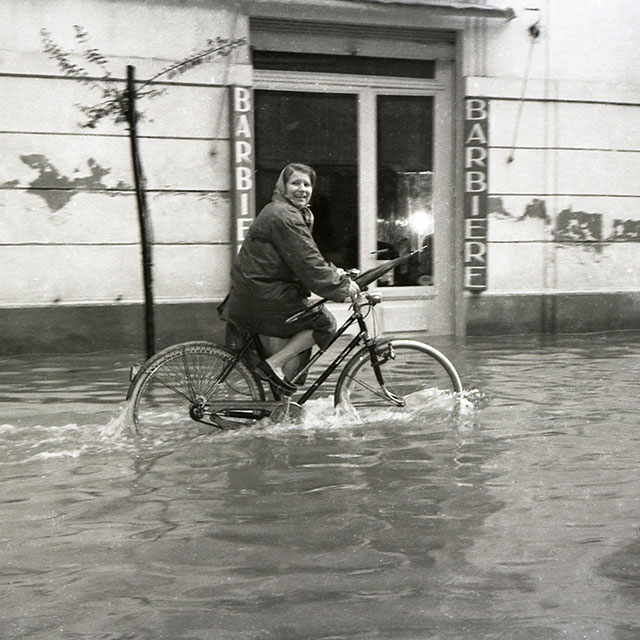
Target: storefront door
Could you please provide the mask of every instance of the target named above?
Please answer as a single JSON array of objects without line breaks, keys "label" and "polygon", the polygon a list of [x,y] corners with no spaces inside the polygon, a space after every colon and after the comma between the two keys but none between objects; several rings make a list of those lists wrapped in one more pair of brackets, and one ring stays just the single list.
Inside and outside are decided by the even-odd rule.
[{"label": "storefront door", "polygon": [[[434,63],[433,78],[384,77],[290,72],[255,71],[255,129],[256,211],[269,200],[280,169],[289,162],[301,162],[314,166],[319,176],[311,206],[316,216],[314,236],[325,257],[339,266],[366,269],[418,249],[423,250],[376,282],[384,300],[380,314],[384,331],[427,331],[441,334],[454,332],[454,285],[452,145],[451,63]],[[332,309],[343,316],[339,305]]]}]

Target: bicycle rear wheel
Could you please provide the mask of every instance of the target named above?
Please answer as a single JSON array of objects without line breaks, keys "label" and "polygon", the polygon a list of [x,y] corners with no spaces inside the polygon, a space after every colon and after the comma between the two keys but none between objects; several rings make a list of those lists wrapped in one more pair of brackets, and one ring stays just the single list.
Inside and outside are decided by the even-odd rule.
[{"label": "bicycle rear wheel", "polygon": [[349,361],[337,381],[334,399],[336,406],[340,405],[360,411],[370,408],[414,408],[424,402],[428,396],[463,391],[460,378],[454,366],[441,352],[427,344],[411,340],[390,340],[376,345],[383,385],[378,379],[372,364],[368,347],[361,348]]},{"label": "bicycle rear wheel", "polygon": [[[252,373],[242,361],[238,361],[223,382],[218,381],[221,373],[235,356],[224,349],[207,342],[187,342],[172,346],[158,353],[145,364],[142,372],[135,378],[130,395],[130,405],[132,413],[132,426],[137,435],[146,435],[155,430],[179,430],[196,424],[189,411],[196,405],[205,406],[209,403],[264,400],[264,390]],[[249,420],[235,417],[236,422],[243,423]]]}]

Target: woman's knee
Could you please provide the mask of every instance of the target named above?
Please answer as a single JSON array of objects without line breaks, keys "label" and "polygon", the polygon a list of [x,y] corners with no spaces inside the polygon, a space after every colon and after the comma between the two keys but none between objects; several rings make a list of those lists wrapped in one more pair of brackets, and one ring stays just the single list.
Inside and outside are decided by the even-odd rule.
[{"label": "woman's knee", "polygon": [[335,318],[327,309],[323,307],[321,312],[316,319],[313,326],[313,334],[315,342],[323,349],[327,347],[335,334],[337,327],[337,323]]}]

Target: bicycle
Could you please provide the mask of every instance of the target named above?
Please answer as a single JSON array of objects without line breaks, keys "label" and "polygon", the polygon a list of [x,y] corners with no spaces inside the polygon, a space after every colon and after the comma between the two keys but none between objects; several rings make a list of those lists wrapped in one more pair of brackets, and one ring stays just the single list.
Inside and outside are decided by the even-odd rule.
[{"label": "bicycle", "polygon": [[[183,342],[162,350],[138,368],[133,367],[127,397],[132,414],[132,425],[136,435],[143,435],[168,419],[173,426],[196,422],[224,430],[269,417],[276,422],[285,419],[296,419],[302,412],[302,407],[354,350],[358,349],[341,370],[334,389],[334,404],[356,412],[363,409],[384,407],[399,409],[406,407],[408,398],[425,389],[459,394],[462,390],[461,380],[454,366],[442,352],[424,342],[390,337],[381,339],[369,333],[366,318],[382,299],[380,294],[367,292],[368,285],[397,264],[409,258],[412,254],[364,272],[355,278],[363,294],[351,302],[351,314],[338,330],[326,351],[319,348],[292,381],[301,380],[320,357],[355,323],[359,329],[349,342],[311,384],[299,390],[300,396],[295,400],[267,382],[271,398],[267,399],[264,383],[249,364],[248,355],[253,354],[256,362],[267,357],[259,335],[245,334],[242,346],[236,352],[209,342],[199,341]],[[288,320],[293,321],[323,302],[319,301]]]}]

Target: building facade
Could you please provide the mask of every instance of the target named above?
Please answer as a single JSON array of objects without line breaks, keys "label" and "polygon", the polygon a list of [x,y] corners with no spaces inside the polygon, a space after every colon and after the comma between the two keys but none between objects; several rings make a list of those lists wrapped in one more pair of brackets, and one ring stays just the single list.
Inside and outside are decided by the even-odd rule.
[{"label": "building facade", "polygon": [[[640,83],[636,58],[640,6],[633,0],[564,0],[459,1],[433,0],[163,0],[30,0],[0,0],[3,30],[0,70],[3,100],[0,157],[0,341],[5,352],[139,346],[144,329],[143,290],[139,227],[126,124],[107,117],[89,129],[86,108],[101,101],[100,86],[125,87],[127,65],[133,65],[139,83],[216,42],[234,44],[233,51],[174,76],[163,74],[149,86],[164,92],[139,99],[139,141],[152,231],[153,279],[158,347],[183,339],[213,339],[220,333],[215,307],[228,291],[231,260],[253,216],[268,200],[281,167],[294,160],[309,163],[319,172],[313,203],[316,240],[328,259],[341,266],[366,269],[409,252],[421,251],[377,282],[384,299],[379,318],[385,331],[422,331],[438,334],[569,332],[636,328],[640,315]],[[83,83],[65,73],[45,45],[46,36],[67,54],[66,61],[87,72]]]}]

